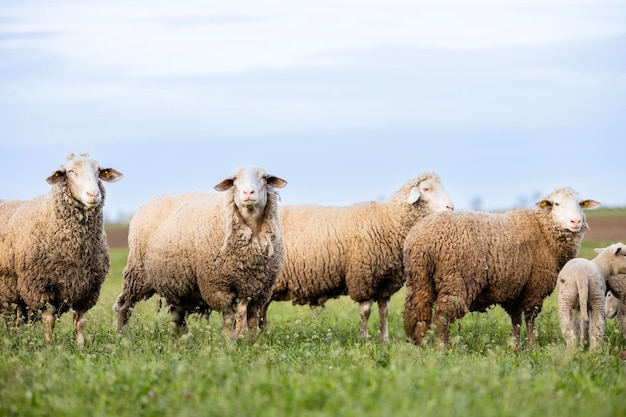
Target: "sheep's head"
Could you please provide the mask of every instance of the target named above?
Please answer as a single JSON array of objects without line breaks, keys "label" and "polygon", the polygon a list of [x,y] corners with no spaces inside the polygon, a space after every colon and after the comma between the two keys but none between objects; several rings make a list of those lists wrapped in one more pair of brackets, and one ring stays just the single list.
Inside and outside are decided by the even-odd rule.
[{"label": "sheep's head", "polygon": [[605,312],[606,318],[612,318],[616,316],[619,311],[620,304],[620,300],[615,296],[611,290],[609,290],[606,295],[605,300]]},{"label": "sheep's head", "polygon": [[536,203],[536,206],[543,210],[550,210],[552,218],[560,228],[568,230],[572,232],[580,232],[586,225],[583,209],[592,209],[600,206],[600,203],[594,200],[581,200],[579,196],[574,190],[569,187],[564,187],[554,191],[540,201]]},{"label": "sheep's head", "polygon": [[241,210],[246,209],[250,211],[261,210],[264,208],[267,202],[267,186],[275,188],[283,188],[288,182],[278,177],[267,174],[264,169],[257,167],[243,167],[238,170],[235,175],[226,179],[215,185],[214,189],[218,191],[225,191],[234,187],[234,195],[235,205]]},{"label": "sheep's head", "polygon": [[427,205],[431,212],[454,210],[454,205],[450,199],[437,175],[433,174],[429,174],[418,177],[418,184],[410,188],[407,203],[414,204],[420,201],[424,204]]},{"label": "sheep's head", "polygon": [[99,164],[93,159],[89,159],[88,154],[81,154],[77,156],[70,154],[65,162],[59,169],[55,171],[46,179],[49,184],[54,185],[66,179],[68,187],[73,198],[82,203],[89,209],[96,207],[102,199],[102,196],[98,184],[98,180],[109,182],[116,182],[122,178],[123,174],[112,168],[100,168]]},{"label": "sheep's head", "polygon": [[609,246],[605,248],[594,248],[594,251],[599,254],[598,256],[602,255],[609,270],[611,275],[615,275],[622,274],[626,273],[626,246],[622,242],[618,242]]}]

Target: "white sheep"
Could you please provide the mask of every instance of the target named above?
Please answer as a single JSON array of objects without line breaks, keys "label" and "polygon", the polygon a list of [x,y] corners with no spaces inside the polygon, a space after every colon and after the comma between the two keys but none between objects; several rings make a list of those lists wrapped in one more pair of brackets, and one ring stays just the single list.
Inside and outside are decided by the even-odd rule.
[{"label": "white sheep", "polygon": [[156,293],[165,299],[175,313],[174,318],[178,326],[185,326],[185,316],[199,308],[201,312],[220,311],[224,316],[224,327],[235,340],[239,340],[246,326],[250,329],[249,340],[255,341],[259,306],[269,300],[273,286],[284,262],[282,238],[277,203],[279,197],[275,189],[284,187],[287,182],[257,167],[244,167],[214,187],[220,194],[192,193],[157,197],[138,211],[131,221],[129,233],[129,255],[127,265],[124,270],[123,289],[117,300],[118,331],[127,323],[134,304]]},{"label": "white sheep", "polygon": [[610,276],[607,280],[607,287],[610,291],[607,291],[605,310],[607,318],[616,318],[623,336],[626,338],[626,272]]},{"label": "white sheep", "polygon": [[605,304],[604,309],[605,313],[605,317],[610,319],[616,317],[620,310],[620,306],[621,300],[615,296],[611,290],[608,290],[605,297]]},{"label": "white sheep", "polygon": [[52,185],[49,195],[26,201],[0,201],[0,309],[5,316],[15,314],[18,326],[21,319],[39,319],[39,312],[44,325],[46,340],[51,341],[56,317],[70,309],[74,310],[73,322],[77,344],[83,344],[84,315],[98,300],[102,284],[110,267],[108,249],[103,223],[103,210],[105,191],[101,181],[116,182],[124,176],[113,168],[101,168],[97,162],[84,154],[77,156],[70,154],[64,164],[47,178],[47,182]]},{"label": "white sheep", "polygon": [[[626,271],[626,247],[620,242],[603,249],[595,249],[599,254],[591,260],[583,258],[574,258],[567,262],[559,273],[557,281],[558,289],[558,306],[561,330],[568,348],[575,348],[578,336],[584,345],[589,344],[590,350],[601,346],[605,330],[605,305],[606,283],[608,277]],[[583,318],[581,323],[579,315]]]},{"label": "white sheep", "polygon": [[433,321],[437,343],[446,347],[449,343],[449,324],[471,311],[483,311],[495,304],[500,304],[511,318],[516,347],[521,346],[520,333],[523,315],[525,317],[528,341],[534,342],[534,321],[542,306],[544,299],[554,290],[558,272],[567,261],[577,255],[581,240],[587,227],[583,208],[596,208],[600,204],[593,200],[581,200],[576,192],[568,187],[554,191],[536,204],[535,209],[517,209],[502,213],[467,212],[455,213],[450,212],[434,213],[415,225],[407,235],[404,246],[404,260],[406,276],[407,294],[403,314],[406,335],[419,346]]},{"label": "white sheep", "polygon": [[[360,338],[368,338],[368,324],[372,301],[376,301],[379,307],[380,335],[383,340],[388,340],[388,308],[390,297],[403,286],[402,245],[406,234],[413,224],[429,214],[441,210],[453,210],[453,205],[435,173],[426,173],[406,182],[387,202],[365,202],[344,207],[324,206],[281,206],[281,219],[285,249],[285,265],[273,291],[272,301],[290,301],[294,304],[317,306],[332,298],[348,295],[359,304],[361,321]],[[260,324],[265,325],[268,303],[262,308]]]}]

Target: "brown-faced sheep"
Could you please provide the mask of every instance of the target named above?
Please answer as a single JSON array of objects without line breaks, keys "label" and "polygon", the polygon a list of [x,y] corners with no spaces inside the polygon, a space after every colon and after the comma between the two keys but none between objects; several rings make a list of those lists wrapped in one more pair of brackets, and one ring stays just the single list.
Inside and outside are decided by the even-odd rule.
[{"label": "brown-faced sheep", "polygon": [[[366,202],[343,207],[303,206],[285,206],[281,208],[281,218],[285,251],[285,266],[275,286],[272,299],[276,301],[291,300],[293,304],[317,306],[332,298],[347,295],[360,304],[361,327],[360,334],[362,338],[368,338],[368,323],[372,301],[376,301],[379,307],[380,335],[383,340],[388,340],[388,328],[387,321],[389,299],[405,284],[402,263],[402,245],[406,234],[413,224],[434,211],[453,210],[453,205],[436,174],[425,173],[407,182],[386,202]],[[268,304],[261,309],[261,325],[265,324]]]},{"label": "brown-faced sheep", "polygon": [[222,181],[214,187],[220,194],[191,193],[158,197],[140,209],[131,221],[129,236],[130,251],[127,265],[124,270],[123,289],[117,300],[118,330],[127,323],[134,305],[139,301],[156,293],[163,297],[176,313],[174,318],[179,325],[184,326],[186,314],[199,307],[201,311],[217,310],[223,313],[225,328],[236,341],[241,338],[246,325],[250,329],[249,340],[255,341],[259,306],[268,301],[274,284],[284,262],[283,246],[277,205],[278,194],[275,189],[284,187],[287,182],[256,167],[244,167],[233,176]]},{"label": "brown-faced sheep", "polygon": [[558,272],[566,262],[577,255],[586,225],[583,208],[595,208],[600,204],[593,200],[581,201],[577,193],[568,187],[556,190],[537,203],[535,209],[517,209],[502,213],[465,212],[461,213],[435,213],[419,223],[408,233],[404,246],[404,258],[407,283],[407,293],[403,314],[406,334],[412,342],[419,345],[434,319],[435,337],[443,346],[449,345],[449,324],[471,311],[483,311],[495,304],[500,304],[511,318],[516,347],[521,346],[520,331],[523,315],[525,319],[529,343],[534,341],[534,321],[542,306],[543,301],[554,289]]},{"label": "brown-faced sheep", "polygon": [[46,340],[51,341],[56,317],[70,309],[74,310],[74,327],[77,344],[83,344],[84,313],[94,306],[99,297],[101,286],[110,267],[108,249],[103,223],[103,210],[105,191],[101,181],[110,182],[118,181],[124,175],[112,168],[101,168],[98,163],[84,154],[77,156],[70,154],[64,164],[47,178],[47,182],[52,185],[49,195],[26,201],[0,201],[0,307],[4,315],[16,314],[17,324],[22,318],[39,319],[39,313],[44,324]]},{"label": "brown-faced sheep", "polygon": [[[568,348],[575,348],[578,337],[583,345],[589,344],[590,350],[601,346],[605,330],[605,304],[606,282],[609,276],[622,272],[626,272],[626,247],[620,242],[603,249],[595,249],[599,253],[594,259],[576,258],[572,259],[566,263],[559,273],[557,281],[558,289],[558,306],[561,330]],[[587,311],[591,310],[591,318]]]}]

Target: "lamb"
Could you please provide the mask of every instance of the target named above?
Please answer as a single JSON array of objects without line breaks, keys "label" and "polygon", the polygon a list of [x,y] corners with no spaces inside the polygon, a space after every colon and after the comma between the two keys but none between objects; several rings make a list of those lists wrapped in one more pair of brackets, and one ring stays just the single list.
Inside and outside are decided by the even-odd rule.
[{"label": "lamb", "polygon": [[516,209],[501,213],[468,212],[458,213],[436,213],[427,217],[411,229],[404,244],[404,256],[407,291],[403,313],[405,332],[413,343],[420,345],[433,320],[436,344],[443,347],[449,346],[449,324],[471,311],[483,312],[495,303],[501,305],[511,318],[516,348],[521,346],[520,332],[523,314],[526,322],[528,342],[534,343],[534,321],[542,306],[543,301],[554,289],[558,272],[567,261],[577,255],[584,232],[588,228],[583,210],[597,207],[601,204],[593,200],[581,200],[576,192],[568,186],[554,191],[537,203],[535,208]]},{"label": "lamb", "polygon": [[626,338],[626,272],[610,276],[607,280],[607,286],[609,289],[607,292],[605,308],[606,310],[606,317],[611,318],[616,317],[623,336]]},{"label": "lamb", "polygon": [[611,290],[608,290],[605,296],[605,302],[604,309],[606,318],[615,318],[620,311],[620,304],[621,300],[615,296]]},{"label": "lamb", "polygon": [[52,341],[56,317],[70,309],[74,309],[73,324],[77,345],[84,344],[84,313],[95,305],[99,297],[101,286],[110,268],[108,249],[104,228],[103,213],[105,190],[102,182],[117,182],[124,175],[112,168],[103,168],[86,154],[70,154],[63,165],[45,180],[52,186],[49,194],[32,200],[5,200],[0,203],[0,310],[5,317],[15,316],[17,326],[23,320],[43,320],[46,341]]},{"label": "lamb", "polygon": [[[566,263],[559,273],[557,281],[558,289],[558,306],[562,333],[568,348],[575,348],[578,335],[584,345],[589,344],[591,351],[601,346],[605,328],[605,304],[606,282],[609,276],[622,272],[626,272],[626,247],[620,242],[603,249],[595,249],[599,253],[594,259],[576,258],[572,259]],[[579,323],[579,315],[582,316],[582,323]],[[591,318],[587,311],[591,309]]]},{"label": "lamb", "polygon": [[131,221],[129,233],[129,260],[123,272],[123,287],[117,301],[119,331],[128,323],[134,304],[156,293],[164,298],[174,312],[174,322],[184,328],[186,315],[198,308],[207,315],[212,310],[223,312],[224,328],[234,340],[240,340],[247,324],[250,343],[255,342],[259,307],[270,299],[273,285],[284,264],[284,255],[277,201],[279,197],[276,189],[283,188],[288,182],[257,167],[245,167],[213,187],[225,194],[190,193],[157,197],[139,210]]},{"label": "lamb", "polygon": [[[372,301],[378,302],[380,322],[380,336],[384,341],[388,341],[388,306],[390,297],[404,285],[402,262],[402,245],[405,235],[414,223],[431,213],[442,210],[453,210],[453,205],[435,173],[424,173],[406,183],[386,202],[364,202],[345,207],[301,206],[285,206],[281,208],[281,217],[286,261],[273,292],[272,300],[277,301],[291,300],[294,305],[323,306],[326,300],[347,294],[360,305],[360,336],[364,339],[368,337],[368,324]],[[269,302],[261,310],[261,326],[266,325]]]}]

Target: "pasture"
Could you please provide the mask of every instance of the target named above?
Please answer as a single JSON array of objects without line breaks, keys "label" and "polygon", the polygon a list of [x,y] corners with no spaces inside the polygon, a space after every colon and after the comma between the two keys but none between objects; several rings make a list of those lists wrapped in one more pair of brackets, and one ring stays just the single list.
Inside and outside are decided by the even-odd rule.
[{"label": "pasture", "polygon": [[[221,314],[212,314],[209,324],[201,317],[191,318],[187,333],[177,335],[164,311],[157,312],[156,298],[139,304],[122,336],[115,335],[116,316],[111,307],[121,287],[121,275],[128,251],[124,248],[111,248],[112,268],[105,282],[98,304],[86,314],[85,347],[76,348],[70,314],[65,314],[57,324],[53,343],[45,343],[41,323],[23,326],[18,332],[0,323],[0,416],[176,416],[403,416],[562,416],[591,414],[597,417],[626,415],[626,366],[617,355],[626,345],[613,320],[609,320],[604,348],[598,352],[567,352],[560,333],[555,292],[547,300],[537,321],[538,345],[514,351],[508,318],[498,306],[482,314],[472,313],[452,326],[451,349],[442,352],[429,345],[418,348],[406,342],[402,321],[404,289],[392,298],[390,309],[390,343],[384,344],[373,337],[366,341],[359,341],[357,304],[345,297],[327,302],[327,310],[314,312],[307,307],[295,307],[288,303],[273,303],[268,311],[269,326],[255,345],[227,342],[221,332]],[[584,240],[581,256],[593,257],[592,248],[606,243]],[[370,334],[376,335],[378,320],[375,310],[370,321]]]}]

